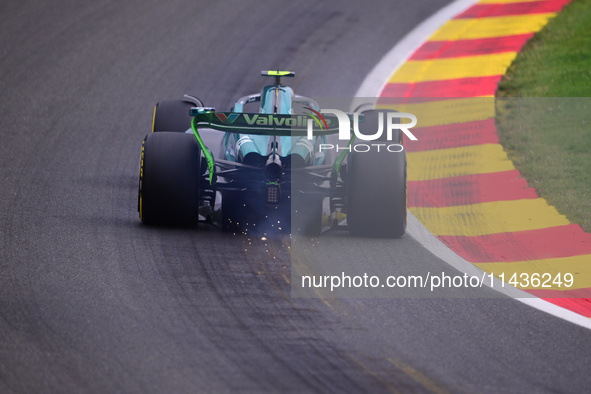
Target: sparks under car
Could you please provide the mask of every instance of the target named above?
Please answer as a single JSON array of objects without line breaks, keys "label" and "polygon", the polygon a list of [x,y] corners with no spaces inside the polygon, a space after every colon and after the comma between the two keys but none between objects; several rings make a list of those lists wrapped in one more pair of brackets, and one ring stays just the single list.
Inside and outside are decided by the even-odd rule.
[{"label": "sparks under car", "polygon": [[[201,221],[208,222],[224,230],[245,231],[270,222],[281,224],[283,228],[308,235],[318,235],[328,229],[346,229],[355,236],[401,237],[406,231],[406,156],[404,150],[393,152],[383,149],[379,152],[365,152],[354,147],[360,143],[353,132],[349,141],[338,141],[338,118],[320,114],[321,108],[315,100],[295,94],[291,88],[281,83],[281,77],[293,77],[295,73],[284,71],[263,71],[261,75],[274,78],[274,83],[264,87],[262,92],[240,98],[229,112],[218,112],[193,96],[185,95],[182,100],[161,101],[155,106],[152,132],[144,138],[141,154],[138,206],[140,220],[147,225],[194,225]],[[364,127],[376,129],[378,111],[370,109],[362,112]],[[215,146],[207,146],[203,133],[220,133]],[[391,141],[402,145],[402,132],[395,129]],[[329,151],[320,147],[336,146],[340,143],[341,149]]]}]

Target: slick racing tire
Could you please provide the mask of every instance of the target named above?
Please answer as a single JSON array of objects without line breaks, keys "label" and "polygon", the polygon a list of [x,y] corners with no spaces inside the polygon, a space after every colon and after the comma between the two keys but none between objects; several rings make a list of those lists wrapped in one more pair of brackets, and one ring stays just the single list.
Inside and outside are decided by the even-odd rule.
[{"label": "slick racing tire", "polygon": [[147,135],[143,143],[141,156],[138,201],[138,207],[140,219],[143,223],[151,225],[189,226],[196,225],[198,220],[198,210],[201,155],[200,146],[193,135],[181,133],[153,133]]},{"label": "slick racing tire", "polygon": [[186,101],[178,100],[168,100],[164,101],[161,101],[155,106],[153,120],[153,132],[184,132],[191,128],[192,117],[190,115],[190,108],[195,106],[195,105]]},{"label": "slick racing tire", "polygon": [[[406,159],[406,153],[402,147],[402,132],[394,129],[391,142],[380,137],[379,141],[400,145],[401,152],[391,152],[382,148],[379,152],[375,150],[367,152],[352,150],[347,156],[347,224],[351,235],[369,237],[392,238],[398,238],[405,234],[407,222],[406,181],[407,168]],[[372,111],[366,111],[368,121],[366,126],[375,132],[377,128],[377,120],[374,128],[372,120]],[[357,145],[369,141],[356,141]]]}]

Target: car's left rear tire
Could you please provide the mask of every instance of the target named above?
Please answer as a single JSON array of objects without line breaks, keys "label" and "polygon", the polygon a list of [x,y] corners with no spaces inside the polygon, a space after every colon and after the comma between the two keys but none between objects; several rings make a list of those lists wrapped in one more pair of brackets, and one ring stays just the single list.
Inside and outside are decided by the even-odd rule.
[{"label": "car's left rear tire", "polygon": [[195,105],[186,101],[178,100],[165,100],[159,102],[155,107],[154,111],[152,132],[179,132],[183,133],[188,130],[191,126],[192,117],[190,115],[190,108],[195,106]]},{"label": "car's left rear tire", "polygon": [[196,225],[198,221],[199,185],[201,174],[201,151],[198,143],[193,135],[181,133],[152,133],[147,135],[143,143],[140,167],[140,177],[138,199],[138,207],[140,219],[144,224],[157,225],[186,226]]}]

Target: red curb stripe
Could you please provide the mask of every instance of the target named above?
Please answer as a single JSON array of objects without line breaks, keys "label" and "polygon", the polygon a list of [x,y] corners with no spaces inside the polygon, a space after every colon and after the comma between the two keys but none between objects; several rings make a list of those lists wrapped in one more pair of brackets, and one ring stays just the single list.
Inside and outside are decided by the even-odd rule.
[{"label": "red curb stripe", "polygon": [[591,254],[591,234],[585,233],[577,224],[517,232],[468,237],[448,236],[437,237],[459,255],[468,261],[474,263],[497,262],[512,262],[576,256],[580,255]]},{"label": "red curb stripe", "polygon": [[[415,96],[405,97],[390,97],[382,96],[378,98],[377,103],[379,105],[389,106],[394,105],[402,105],[413,104],[428,103],[436,101],[440,102],[448,100],[454,100],[460,98],[466,98],[465,96],[457,97],[419,97]],[[491,96],[490,99],[494,99]]]},{"label": "red curb stripe", "polygon": [[420,181],[407,181],[408,207],[439,207],[454,206],[499,201],[503,201],[527,199],[534,199],[538,197],[534,189],[528,186],[527,181],[521,177],[518,170],[461,176],[440,179]]},{"label": "red curb stripe", "polygon": [[418,141],[410,141],[405,134],[404,146],[407,152],[413,152],[442,149],[453,148],[465,146],[485,144],[495,144],[499,142],[495,124],[495,119],[492,118],[484,120],[462,123],[416,128],[412,128],[412,133],[417,137]]},{"label": "red curb stripe", "polygon": [[584,316],[587,317],[591,317],[591,299],[589,295],[587,295],[587,298],[545,298],[544,300],[561,307]]},{"label": "red curb stripe", "polygon": [[[526,292],[549,301],[550,299],[555,300],[579,298],[591,298],[591,288],[582,288],[570,290],[560,290],[537,288],[539,289],[525,289]],[[590,308],[591,306],[591,300],[588,301]],[[556,278],[552,277],[552,279],[549,283]],[[574,283],[576,284],[576,278]]]},{"label": "red curb stripe", "polygon": [[571,0],[553,0],[551,1],[542,1],[517,3],[495,4],[476,4],[454,18],[455,19],[475,18],[494,17],[535,14],[552,13],[558,12]]},{"label": "red curb stripe", "polygon": [[413,83],[388,83],[381,94],[382,97],[435,97],[439,98],[456,97],[476,97],[490,95],[494,95],[498,85],[503,75],[497,75],[495,76],[444,80]]},{"label": "red curb stripe", "polygon": [[527,34],[498,37],[479,39],[470,39],[451,41],[429,41],[424,44],[411,56],[409,60],[424,60],[482,55],[509,52],[518,52],[522,47],[535,33],[529,33]]}]

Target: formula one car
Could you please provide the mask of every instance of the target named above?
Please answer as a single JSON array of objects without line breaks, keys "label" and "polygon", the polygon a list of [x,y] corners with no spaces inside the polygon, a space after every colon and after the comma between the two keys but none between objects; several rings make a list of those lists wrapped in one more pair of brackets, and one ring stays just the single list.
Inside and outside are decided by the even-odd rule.
[{"label": "formula one car", "polygon": [[[294,231],[312,237],[330,229],[346,228],[354,236],[401,237],[406,231],[406,155],[402,147],[402,130],[393,130],[388,141],[400,147],[395,153],[384,148],[371,151],[381,139],[375,140],[371,146],[356,138],[351,128],[348,141],[337,140],[343,118],[321,114],[321,108],[315,100],[294,94],[291,88],[281,83],[281,77],[293,77],[295,73],[287,71],[263,71],[261,75],[274,78],[274,83],[264,87],[262,92],[240,98],[229,112],[217,112],[195,96],[185,95],[182,100],[162,101],[155,106],[152,131],[143,141],[140,165],[138,208],[140,220],[148,225],[196,225],[198,221],[208,222],[227,231],[247,231],[263,227]],[[355,124],[373,133],[384,126],[378,110],[364,110]],[[204,134],[218,136],[215,149],[206,145]],[[255,111],[245,112],[245,108],[254,107]]]}]

